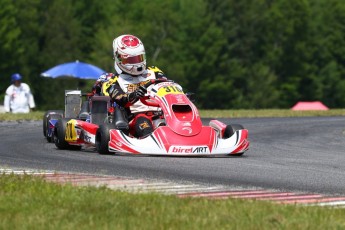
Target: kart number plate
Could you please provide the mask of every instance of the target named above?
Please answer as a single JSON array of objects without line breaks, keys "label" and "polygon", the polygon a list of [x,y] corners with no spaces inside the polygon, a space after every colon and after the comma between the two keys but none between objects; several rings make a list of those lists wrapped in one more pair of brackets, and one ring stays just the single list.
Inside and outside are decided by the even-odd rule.
[{"label": "kart number plate", "polygon": [[68,141],[77,141],[77,133],[75,127],[75,126],[77,122],[76,120],[72,119],[73,120],[68,121],[66,126],[68,127],[66,127],[65,140]]},{"label": "kart number plate", "polygon": [[169,85],[171,86],[164,86],[160,88],[159,89],[157,95],[161,97],[162,97],[168,94],[183,94],[183,90],[179,87],[174,85]]}]

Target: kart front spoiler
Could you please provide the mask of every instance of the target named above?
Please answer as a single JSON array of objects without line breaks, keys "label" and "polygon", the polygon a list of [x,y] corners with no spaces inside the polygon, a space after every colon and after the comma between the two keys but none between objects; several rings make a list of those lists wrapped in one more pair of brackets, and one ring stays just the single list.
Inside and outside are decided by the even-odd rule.
[{"label": "kart front spoiler", "polygon": [[177,134],[167,127],[165,126],[160,126],[153,133],[146,137],[141,139],[130,137],[123,133],[122,131],[114,129],[110,131],[109,152],[116,152],[136,154],[161,155],[172,156],[199,156],[240,154],[248,150],[249,146],[248,135],[248,129],[237,130],[230,138],[220,138],[216,131],[212,128],[208,126],[203,126],[201,130],[197,135],[191,136],[185,136]]}]

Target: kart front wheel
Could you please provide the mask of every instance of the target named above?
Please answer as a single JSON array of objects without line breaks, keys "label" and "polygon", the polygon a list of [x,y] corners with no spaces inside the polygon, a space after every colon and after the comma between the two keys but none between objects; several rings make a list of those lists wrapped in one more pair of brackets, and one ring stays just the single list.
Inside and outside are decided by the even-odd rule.
[{"label": "kart front wheel", "polygon": [[[236,131],[244,129],[244,127],[242,125],[238,124],[234,124],[230,125],[227,125],[227,126],[224,132],[224,138],[228,138],[232,136]],[[233,154],[229,154],[232,156],[241,156],[245,153],[243,152],[239,153]]]},{"label": "kart front wheel", "polygon": [[244,127],[242,125],[238,124],[233,124],[231,125],[227,125],[224,132],[223,138],[228,138],[232,136],[236,131],[244,129]]},{"label": "kart front wheel", "polygon": [[113,154],[113,153],[109,151],[110,132],[111,129],[115,129],[115,124],[103,123],[105,124],[100,125],[96,133],[95,143],[96,149],[99,154]]},{"label": "kart front wheel", "polygon": [[67,119],[63,118],[64,119],[59,119],[56,124],[54,132],[54,137],[55,145],[58,149],[67,150],[65,149],[72,150],[80,150],[81,148],[81,146],[70,145],[65,139],[66,129],[67,122],[71,119]]}]

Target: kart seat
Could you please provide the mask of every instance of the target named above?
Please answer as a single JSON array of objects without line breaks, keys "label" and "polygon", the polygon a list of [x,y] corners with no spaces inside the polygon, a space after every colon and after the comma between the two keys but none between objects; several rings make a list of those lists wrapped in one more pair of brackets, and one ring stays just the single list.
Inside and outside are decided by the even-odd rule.
[{"label": "kart seat", "polygon": [[89,102],[90,101],[83,101],[82,104],[81,109],[78,115],[78,118],[85,121],[89,116],[90,109]]},{"label": "kart seat", "polygon": [[90,120],[91,123],[100,125],[104,123],[105,123],[106,120],[108,116],[108,109],[110,105],[110,97],[108,96],[94,96],[90,99],[91,103],[90,110],[91,111]]}]

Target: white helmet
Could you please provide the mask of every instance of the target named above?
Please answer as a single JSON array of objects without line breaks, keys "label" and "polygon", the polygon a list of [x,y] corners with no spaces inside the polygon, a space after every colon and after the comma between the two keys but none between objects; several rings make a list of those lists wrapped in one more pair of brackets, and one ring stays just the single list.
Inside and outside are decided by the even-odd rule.
[{"label": "white helmet", "polygon": [[122,73],[122,71],[129,74],[134,75],[139,75],[143,73],[146,69],[146,56],[144,46],[140,39],[135,36],[131,35],[122,35],[114,39],[113,44],[113,49],[115,61],[115,69],[118,74]]}]

